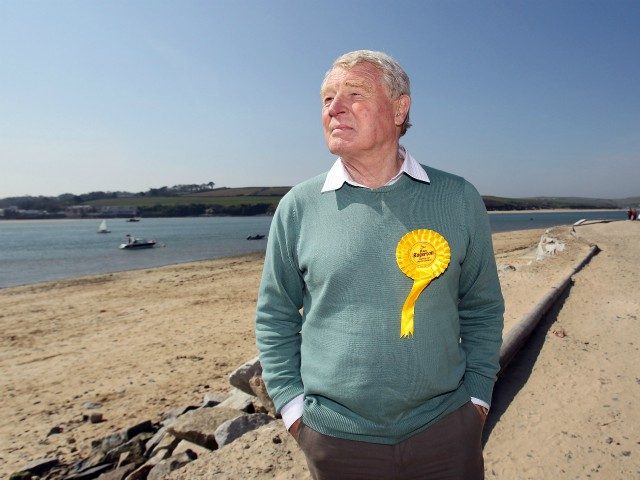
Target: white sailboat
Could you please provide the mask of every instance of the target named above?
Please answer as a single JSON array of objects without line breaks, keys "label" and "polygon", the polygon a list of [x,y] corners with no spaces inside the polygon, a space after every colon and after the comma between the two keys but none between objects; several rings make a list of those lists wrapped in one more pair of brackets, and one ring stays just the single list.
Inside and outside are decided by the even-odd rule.
[{"label": "white sailboat", "polygon": [[106,220],[102,220],[102,221],[98,229],[97,233],[109,233],[112,231],[108,230]]}]

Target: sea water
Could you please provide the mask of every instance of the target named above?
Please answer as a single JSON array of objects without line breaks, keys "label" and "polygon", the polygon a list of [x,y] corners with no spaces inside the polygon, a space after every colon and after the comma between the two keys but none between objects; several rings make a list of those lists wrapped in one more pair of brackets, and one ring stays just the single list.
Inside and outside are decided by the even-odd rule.
[{"label": "sea water", "polygon": [[[185,262],[239,255],[264,250],[266,246],[266,238],[272,218],[268,216],[250,217],[145,218],[138,222],[128,222],[124,219],[107,219],[107,225],[111,233],[98,235],[97,230],[101,220],[91,219],[0,221],[0,288],[94,274],[154,267]],[[490,214],[491,229],[495,232],[548,227],[556,225],[571,224],[582,218],[619,220],[626,219],[626,211],[511,213]],[[158,243],[155,248],[138,250],[122,250],[118,246],[126,241],[126,233],[139,238],[155,239]],[[263,240],[245,240],[249,235],[264,234]]]},{"label": "sea water", "polygon": [[[93,274],[154,267],[192,261],[239,255],[264,250],[271,218],[267,216],[250,217],[219,217],[145,218],[138,222],[129,222],[125,219],[107,219],[107,226],[111,233],[97,234],[100,220],[32,220],[0,222],[0,287],[5,287]],[[119,245],[126,242],[127,233],[137,238],[154,239],[159,243],[153,248],[136,250],[120,249]],[[249,235],[266,235],[264,240],[245,240]]]}]

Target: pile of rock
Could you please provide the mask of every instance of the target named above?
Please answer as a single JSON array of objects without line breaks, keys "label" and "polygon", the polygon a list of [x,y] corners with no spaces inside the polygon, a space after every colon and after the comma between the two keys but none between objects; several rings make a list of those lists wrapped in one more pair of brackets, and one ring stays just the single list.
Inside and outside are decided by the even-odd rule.
[{"label": "pile of rock", "polygon": [[205,395],[202,405],[177,408],[165,413],[158,422],[146,421],[92,442],[91,455],[70,465],[61,464],[55,457],[36,460],[10,476],[10,480],[89,480],[93,479],[110,480],[156,480],[196,459],[200,455],[217,449],[232,442],[248,432],[254,430],[275,420],[275,412],[261,380],[261,367],[256,357],[243,365],[231,374],[229,379],[233,389],[229,395],[211,394]]},{"label": "pile of rock", "polygon": [[551,229],[547,229],[545,233],[541,238],[538,244],[536,252],[536,259],[539,261],[544,259],[557,253],[564,251],[566,246],[565,243],[556,238],[549,235]]}]

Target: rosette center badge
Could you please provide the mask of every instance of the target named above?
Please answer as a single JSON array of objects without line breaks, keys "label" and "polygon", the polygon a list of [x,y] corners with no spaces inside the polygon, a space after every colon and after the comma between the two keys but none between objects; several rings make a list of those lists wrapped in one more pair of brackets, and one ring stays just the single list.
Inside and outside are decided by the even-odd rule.
[{"label": "rosette center badge", "polygon": [[402,308],[401,323],[401,337],[411,337],[414,332],[414,310],[417,299],[423,290],[428,286],[431,281],[441,275],[448,267],[451,256],[450,248],[446,239],[436,231],[425,229],[418,229],[407,233],[399,241],[396,251],[396,259],[398,266],[403,273],[414,280],[413,286]]},{"label": "rosette center badge", "polygon": [[414,245],[411,250],[411,255],[410,259],[416,266],[416,268],[425,268],[430,266],[434,262],[436,258],[436,254],[435,249],[430,243],[426,242],[419,242]]}]

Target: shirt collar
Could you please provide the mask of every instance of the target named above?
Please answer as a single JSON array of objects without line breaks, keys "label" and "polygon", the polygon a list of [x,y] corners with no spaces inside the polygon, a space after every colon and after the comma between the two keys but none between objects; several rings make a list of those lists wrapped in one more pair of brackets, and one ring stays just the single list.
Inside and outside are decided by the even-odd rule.
[{"label": "shirt collar", "polygon": [[[327,174],[324,184],[321,191],[323,193],[340,189],[345,182],[353,186],[367,188],[369,188],[354,181],[345,168],[340,157],[338,158],[333,165]],[[404,173],[416,180],[428,183],[430,183],[429,177],[423,167],[406,151],[404,147],[400,146],[399,153],[403,160],[402,166],[397,174],[384,185],[386,186],[395,183],[400,177]]]}]

